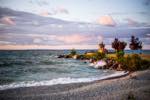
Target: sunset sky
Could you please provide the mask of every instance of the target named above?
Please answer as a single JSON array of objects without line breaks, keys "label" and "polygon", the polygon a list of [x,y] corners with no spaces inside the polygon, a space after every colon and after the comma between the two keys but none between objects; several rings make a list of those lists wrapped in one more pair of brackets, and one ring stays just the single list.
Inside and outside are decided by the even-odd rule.
[{"label": "sunset sky", "polygon": [[125,41],[129,43],[131,34],[136,36],[140,38],[143,43],[145,49],[150,49],[150,10],[149,12],[150,6],[150,0],[0,0],[0,49],[69,49],[73,48],[80,49],[96,49],[98,43],[103,41],[110,50],[111,46],[111,43],[115,37],[119,38],[120,40]]}]

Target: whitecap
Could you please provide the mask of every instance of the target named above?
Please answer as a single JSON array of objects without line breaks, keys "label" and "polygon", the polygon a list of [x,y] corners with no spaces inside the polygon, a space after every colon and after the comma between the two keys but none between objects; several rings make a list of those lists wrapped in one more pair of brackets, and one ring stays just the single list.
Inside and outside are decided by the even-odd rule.
[{"label": "whitecap", "polygon": [[33,81],[17,82],[5,85],[0,85],[0,90],[12,89],[14,88],[25,87],[40,86],[47,86],[59,84],[63,84],[76,83],[86,82],[90,82],[98,80],[101,80],[109,78],[117,77],[128,74],[129,72],[120,71],[116,71],[115,73],[110,75],[104,76],[97,78],[99,77],[91,78],[70,78],[72,77],[59,78],[50,80],[42,81],[36,82],[38,81]]}]

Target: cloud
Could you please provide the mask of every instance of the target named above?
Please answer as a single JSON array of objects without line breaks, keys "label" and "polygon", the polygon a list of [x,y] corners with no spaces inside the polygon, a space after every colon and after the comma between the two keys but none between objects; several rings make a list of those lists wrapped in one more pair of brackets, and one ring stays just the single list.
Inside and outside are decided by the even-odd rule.
[{"label": "cloud", "polygon": [[108,14],[110,15],[148,15],[149,13],[150,12],[143,11],[140,11],[136,12],[114,12]]},{"label": "cloud", "polygon": [[[94,37],[87,35],[76,34],[68,35],[59,35],[45,34],[25,34],[27,35],[23,35],[25,39],[25,36],[27,38],[31,38],[33,40],[31,44],[49,44],[48,41],[51,41],[52,43],[52,41],[56,43],[63,44],[73,44],[86,43],[92,39],[94,38]],[[17,36],[19,35],[14,35]]]},{"label": "cloud", "polygon": [[70,44],[80,43],[85,42],[91,39],[87,36],[85,36],[78,34],[74,34],[72,35],[68,35],[58,36],[56,39],[65,43]]},{"label": "cloud", "polygon": [[144,0],[143,4],[147,6],[149,6],[150,4],[150,0]]},{"label": "cloud", "polygon": [[73,49],[71,48],[80,49],[92,49],[90,48],[95,49],[97,49],[97,45],[0,45],[0,50],[19,50],[34,49],[52,49],[56,50],[56,49],[60,50],[63,49],[61,50],[66,49]]},{"label": "cloud", "polygon": [[44,6],[50,5],[49,4],[49,2],[44,0],[30,0],[29,3],[34,4],[36,4],[41,7]]},{"label": "cloud", "polygon": [[69,12],[66,8],[62,7],[57,7],[50,10],[51,11],[46,10],[42,10],[40,13],[41,16],[45,16],[46,17],[51,15],[64,14],[69,14]]},{"label": "cloud", "polygon": [[25,34],[27,35],[23,35],[29,38],[32,38],[34,43],[36,43],[38,40],[38,42],[42,42],[42,40],[46,41],[51,40],[55,40],[56,42],[57,35],[47,34]]},{"label": "cloud", "polygon": [[7,41],[0,41],[0,44],[14,44],[14,43]]},{"label": "cloud", "polygon": [[6,17],[2,17],[0,20],[1,23],[8,25],[16,25],[15,21],[10,17],[9,16],[5,16]]},{"label": "cloud", "polygon": [[56,9],[55,7],[53,11],[55,14],[60,13],[65,14],[69,14],[69,12],[66,8],[62,7],[56,7]]},{"label": "cloud", "polygon": [[99,36],[101,35],[97,36],[98,41],[99,43],[103,42],[103,36]]},{"label": "cloud", "polygon": [[98,19],[98,23],[102,25],[109,26],[113,27],[117,25],[116,24],[112,17],[108,15],[104,15],[106,16],[103,16]]},{"label": "cloud", "polygon": [[22,35],[27,38],[31,38],[33,40],[32,43],[33,44],[50,44],[48,43],[53,44],[95,44],[103,41],[103,36],[99,35],[87,35],[79,34],[79,33],[77,34],[73,33],[75,34],[68,35],[64,35],[48,34],[30,34]]},{"label": "cloud", "polygon": [[37,21],[32,21],[31,23],[33,24],[31,25],[38,26],[41,24]]},{"label": "cloud", "polygon": [[33,38],[33,42],[34,44],[39,43],[41,43],[43,41],[39,38]]},{"label": "cloud", "polygon": [[[59,50],[63,49],[61,50],[68,49],[73,49],[71,48],[80,49],[91,49],[89,50],[94,49],[98,49],[97,45],[52,45],[54,46],[48,45],[0,45],[0,50],[19,50],[34,49],[52,49],[56,50],[57,49]],[[143,47],[144,51],[145,49],[149,50],[150,46],[150,45],[144,45]],[[107,50],[108,49],[112,49],[111,45],[106,45]],[[126,49],[129,49],[127,45]]]},{"label": "cloud", "polygon": [[127,22],[129,26],[137,26],[139,23],[136,21],[130,18],[125,19]]},{"label": "cloud", "polygon": [[53,14],[49,13],[51,12],[45,11],[41,11],[40,14],[41,16],[45,16],[46,17]]},{"label": "cloud", "polygon": [[150,37],[150,33],[147,33],[146,36],[149,37]]}]

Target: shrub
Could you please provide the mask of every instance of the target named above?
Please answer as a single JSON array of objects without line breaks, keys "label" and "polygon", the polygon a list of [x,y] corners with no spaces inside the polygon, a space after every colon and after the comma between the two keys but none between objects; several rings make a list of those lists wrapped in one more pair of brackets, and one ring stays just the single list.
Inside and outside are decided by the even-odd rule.
[{"label": "shrub", "polygon": [[76,50],[74,49],[73,48],[70,52],[71,55],[76,55]]},{"label": "shrub", "polygon": [[124,69],[131,71],[141,70],[149,68],[149,66],[150,62],[146,60],[142,59],[141,58],[138,54],[135,54],[131,55],[129,57],[129,54],[126,58],[124,57],[120,60],[121,64],[122,62],[123,68]]},{"label": "shrub", "polygon": [[106,57],[105,54],[105,53],[96,52],[90,55],[84,54],[84,58],[87,59],[91,59],[98,60],[102,59]]},{"label": "shrub", "polygon": [[150,68],[150,61],[143,59],[141,63],[141,69],[145,69]]},{"label": "shrub", "polygon": [[105,53],[96,52],[93,56],[93,59],[98,60],[105,58]]},{"label": "shrub", "polygon": [[117,58],[122,58],[124,55],[124,51],[122,50],[118,51],[116,53]]}]

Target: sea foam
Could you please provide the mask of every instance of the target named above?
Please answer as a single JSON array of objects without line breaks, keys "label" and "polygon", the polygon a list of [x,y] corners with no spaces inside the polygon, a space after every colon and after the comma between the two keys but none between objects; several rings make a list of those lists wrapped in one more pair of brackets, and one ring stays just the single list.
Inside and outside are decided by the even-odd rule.
[{"label": "sea foam", "polygon": [[36,82],[38,81],[31,81],[21,82],[17,82],[5,85],[0,85],[0,90],[12,89],[21,87],[25,87],[40,86],[47,86],[59,84],[63,84],[76,83],[86,82],[90,82],[98,80],[102,80],[110,78],[118,77],[121,76],[126,75],[130,72],[118,71],[113,74],[101,77],[97,78],[99,77],[93,78],[73,78],[69,77],[63,78],[59,78],[50,80],[42,81]]}]

